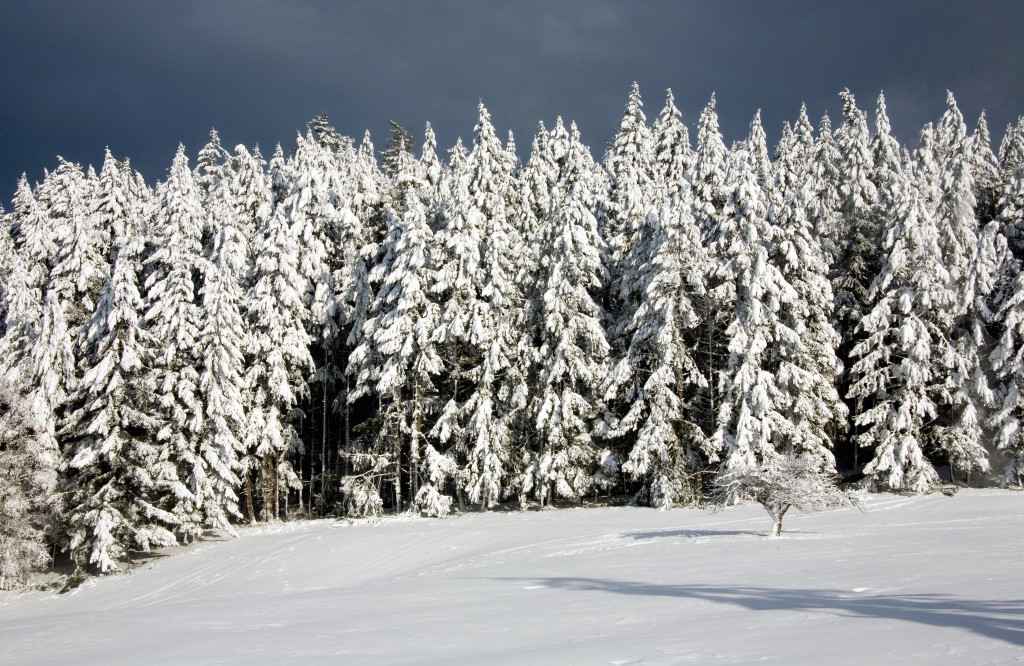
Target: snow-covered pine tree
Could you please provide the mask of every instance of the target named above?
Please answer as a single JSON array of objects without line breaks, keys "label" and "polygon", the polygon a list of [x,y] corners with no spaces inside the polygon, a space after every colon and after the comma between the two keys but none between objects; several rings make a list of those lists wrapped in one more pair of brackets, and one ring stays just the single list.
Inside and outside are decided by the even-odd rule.
[{"label": "snow-covered pine tree", "polygon": [[820,121],[817,136],[810,153],[808,167],[811,180],[813,206],[808,212],[814,233],[822,247],[826,263],[830,268],[838,260],[840,235],[838,226],[841,218],[842,194],[839,189],[841,180],[839,170],[842,157],[837,148],[831,128],[831,121],[826,113]]},{"label": "snow-covered pine tree", "polygon": [[[439,234],[441,256],[436,291],[444,304],[435,337],[449,366],[449,381],[442,394],[448,400],[432,432],[445,444],[455,435],[449,450],[461,463],[459,487],[469,493],[471,500],[485,509],[500,499],[510,436],[510,417],[525,400],[525,382],[521,368],[514,365],[521,332],[521,295],[515,281],[512,253],[513,220],[508,216],[509,202],[514,196],[514,183],[508,169],[509,163],[484,106],[480,104],[473,149],[462,167],[460,144],[454,149],[449,179],[450,203],[445,216],[447,225]],[[458,386],[464,380],[474,387],[469,392]],[[459,395],[468,396],[460,404]]]},{"label": "snow-covered pine tree", "polygon": [[153,228],[153,252],[144,260],[148,271],[145,281],[146,309],[143,324],[149,332],[157,401],[161,425],[158,435],[161,447],[161,462],[156,479],[169,494],[166,508],[174,513],[189,538],[202,534],[206,502],[213,502],[217,511],[207,467],[197,450],[205,415],[198,384],[201,359],[199,346],[202,311],[198,304],[203,268],[202,236],[206,218],[183,144],[179,146],[167,179],[158,189]]},{"label": "snow-covered pine tree", "polygon": [[782,134],[775,150],[775,159],[773,173],[773,189],[777,194],[781,204],[789,199],[796,188],[797,174],[804,170],[806,153],[794,134],[790,124],[787,120],[783,126]]},{"label": "snow-covered pine tree", "polygon": [[237,267],[241,272],[234,277],[247,290],[251,285],[251,268],[255,261],[258,245],[256,241],[258,221],[270,215],[271,193],[267,176],[264,170],[265,163],[257,147],[251,154],[244,145],[239,144],[228,162],[225,177],[230,180],[228,192],[230,210],[239,239],[244,248],[244,261]]},{"label": "snow-covered pine tree", "polygon": [[405,200],[401,211],[392,211],[389,220],[389,234],[381,249],[382,262],[374,268],[373,277],[380,280],[380,286],[363,329],[363,343],[352,353],[351,362],[358,372],[354,398],[370,390],[379,396],[388,441],[382,454],[390,454],[396,467],[408,461],[409,503],[427,515],[442,516],[450,511],[451,498],[441,494],[445,480],[439,473],[449,469],[451,465],[439,464],[435,457],[441,455],[426,441],[425,432],[437,391],[433,381],[442,371],[443,363],[433,336],[440,309],[429,295],[435,279],[431,254],[433,234],[429,227],[424,197],[428,186],[418,163],[409,155],[399,155],[396,177]]},{"label": "snow-covered pine tree", "polygon": [[[709,248],[719,235],[724,206],[728,195],[724,186],[727,149],[719,129],[715,94],[711,98],[699,117],[696,148],[693,169],[690,179],[692,186],[692,216],[700,231],[702,244]],[[724,366],[729,354],[726,348],[724,331],[728,323],[724,318],[725,313],[715,308],[709,298],[706,311],[700,312],[700,332],[696,355],[700,371],[709,384],[699,392],[695,400],[697,407],[697,420],[706,436],[716,431],[719,408],[718,373]],[[710,276],[709,289],[714,281],[714,276]]]},{"label": "snow-covered pine tree", "polygon": [[774,354],[784,347],[799,347],[799,336],[781,319],[781,309],[792,306],[798,295],[771,260],[774,231],[768,220],[766,196],[759,184],[754,161],[745,142],[734,147],[729,156],[726,185],[729,196],[724,210],[714,254],[716,282],[712,296],[718,309],[726,313],[729,323],[726,329],[729,357],[718,378],[721,395],[717,426],[712,438],[712,445],[723,471],[753,468],[772,461],[777,455],[777,445],[791,435],[792,426],[785,413],[786,405],[771,366]]},{"label": "snow-covered pine tree", "polygon": [[1001,186],[997,192],[997,197],[1001,199],[1007,193],[1003,187],[1009,183],[1017,168],[1024,163],[1024,116],[1020,116],[1016,125],[1008,124],[999,148],[998,157],[999,182]]},{"label": "snow-covered pine tree", "polygon": [[93,566],[101,572],[111,571],[130,550],[144,550],[176,543],[172,530],[180,528],[180,518],[160,505],[166,496],[158,468],[161,452],[155,437],[160,424],[155,417],[154,390],[148,354],[153,347],[148,331],[140,326],[140,313],[144,305],[137,286],[142,242],[136,222],[113,236],[113,264],[83,338],[89,365],[71,399],[67,417],[59,435],[65,450],[62,490],[64,494],[70,553],[79,567]]},{"label": "snow-covered pine tree", "polygon": [[438,193],[437,189],[440,183],[443,170],[443,166],[436,153],[437,146],[436,137],[431,125],[428,121],[424,130],[424,140],[421,153],[420,162],[421,168],[428,185],[429,198],[428,204],[433,205]]},{"label": "snow-covered pine tree", "polygon": [[10,233],[9,219],[0,205],[0,340],[6,331],[5,325],[8,301],[11,295],[10,290],[11,274],[13,269],[14,257],[17,251]]},{"label": "snow-covered pine tree", "polygon": [[[48,217],[51,236],[57,244],[58,250],[68,246],[74,233],[75,219],[81,212],[86,188],[86,179],[81,165],[69,162],[58,156],[58,166],[54,171],[45,173],[43,181],[36,189],[36,196]],[[53,257],[50,257],[50,265],[53,266]]]},{"label": "snow-covered pine tree", "polygon": [[656,181],[654,162],[654,136],[646,124],[638,84],[634,82],[622,120],[604,160],[604,166],[609,175],[608,205],[602,220],[602,232],[607,243],[612,284],[612,303],[618,320],[611,326],[613,338],[619,347],[623,347],[619,332],[623,328],[622,323],[629,320],[636,306],[633,290],[635,268],[627,258],[635,245],[637,232],[648,212]]},{"label": "snow-covered pine tree", "polygon": [[601,308],[596,299],[608,276],[602,257],[604,246],[592,208],[594,196],[586,172],[587,166],[586,149],[580,142],[578,130],[573,124],[566,152],[558,161],[561,173],[551,192],[552,208],[540,223],[538,234],[538,285],[542,291],[538,312],[541,325],[537,355],[538,410],[536,416],[539,449],[531,478],[524,480],[523,493],[532,490],[542,505],[558,497],[574,499],[587,492],[594,483],[592,473],[600,458],[598,449],[592,438],[589,421],[597,415],[600,405],[600,387],[606,375],[609,346],[604,334]]},{"label": "snow-covered pine tree", "polygon": [[814,158],[815,143],[814,131],[807,114],[806,105],[802,103],[796,123],[790,128],[788,123],[784,124],[783,135],[777,148],[774,175],[775,188],[780,201],[785,202],[791,199],[796,191],[802,184],[807,174],[811,172],[811,162]]},{"label": "snow-covered pine tree", "polygon": [[[1021,430],[1021,420],[1024,416],[1024,275],[1021,271],[1020,255],[1007,253],[1003,264],[998,298],[999,308],[996,314],[1001,334],[989,357],[992,368],[1000,384],[999,396],[995,408],[989,416],[987,425],[995,431],[995,446],[1009,454],[1002,481],[1005,486],[1013,483],[1024,484],[1024,437]],[[1022,162],[1009,181],[1000,188],[1004,193],[997,205],[999,212],[997,221],[1006,236],[1019,242],[1024,238],[1024,163]],[[1022,249],[1020,244],[1010,247],[1018,252]]]},{"label": "snow-covered pine tree", "polygon": [[209,142],[199,151],[193,175],[198,199],[202,208],[207,214],[204,224],[204,248],[208,255],[213,232],[210,226],[215,218],[225,215],[223,207],[226,203],[224,195],[217,191],[227,187],[226,165],[229,155],[221,145],[219,134],[216,129],[211,129]]},{"label": "snow-covered pine tree", "polygon": [[[412,133],[394,119],[388,121],[391,128],[386,147],[380,154],[381,168],[385,175],[392,179],[397,177],[403,155],[409,157],[413,156],[414,145],[416,141]],[[400,205],[400,202],[394,202]]]},{"label": "snow-covered pine tree", "polygon": [[981,443],[982,433],[977,410],[991,405],[993,400],[981,363],[987,345],[986,330],[990,314],[987,306],[1004,241],[998,237],[998,225],[992,225],[983,241],[976,217],[975,181],[972,169],[971,140],[951,92],[947,99],[948,108],[941,121],[937,144],[941,152],[939,166],[941,196],[936,216],[943,262],[949,272],[951,288],[956,298],[954,327],[945,331],[953,343],[954,355],[946,364],[949,370],[946,382],[948,412],[944,412],[941,425],[937,430],[936,445],[947,455],[951,468],[965,471],[969,476],[972,471],[986,471],[989,466],[986,452]]},{"label": "snow-covered pine tree", "polygon": [[291,187],[291,180],[293,176],[291,166],[285,157],[280,142],[275,147],[275,151],[268,164],[268,178],[271,190],[271,203],[275,207],[282,202],[289,192]]},{"label": "snow-covered pine tree", "polygon": [[467,447],[468,458],[464,470],[465,480],[464,487],[471,502],[478,503],[485,510],[501,499],[505,462],[509,453],[511,438],[511,417],[524,406],[526,393],[525,371],[514,363],[522,334],[522,294],[517,283],[513,258],[515,228],[509,205],[514,196],[515,185],[510,163],[496,135],[486,108],[480,103],[478,123],[475,128],[474,148],[467,160],[467,192],[470,198],[461,207],[471,220],[469,226],[480,230],[482,239],[479,273],[471,278],[478,296],[477,308],[469,318],[469,340],[473,354],[479,354],[468,376],[477,384],[462,407],[465,418],[463,434]]},{"label": "snow-covered pine tree", "polygon": [[903,167],[901,163],[901,151],[898,141],[892,136],[890,122],[887,114],[884,93],[880,93],[876,104],[875,133],[871,140],[871,151],[874,161],[870,176],[878,194],[878,202],[882,215],[888,220],[894,213],[895,202],[901,182],[901,175]]},{"label": "snow-covered pine tree", "polygon": [[949,274],[943,263],[937,227],[914,182],[904,178],[897,198],[897,216],[887,223],[882,246],[887,255],[881,272],[871,286],[872,309],[859,322],[859,331],[865,336],[853,347],[850,396],[863,407],[855,416],[855,423],[863,428],[855,438],[860,446],[874,450],[873,458],[863,470],[877,488],[923,492],[939,479],[925,453],[931,442],[931,425],[937,416],[936,398],[941,396],[945,370],[942,363],[953,351],[946,334],[952,329],[955,297],[949,286]]},{"label": "snow-covered pine tree", "polygon": [[[246,411],[245,370],[243,347],[246,331],[242,314],[245,295],[241,279],[248,269],[247,255],[248,245],[240,229],[240,222],[247,221],[250,202],[232,199],[230,172],[222,173],[222,179],[215,187],[207,205],[223,213],[208,216],[211,246],[203,265],[204,280],[200,292],[202,311],[199,333],[196,343],[201,366],[197,389],[205,413],[196,443],[196,453],[202,461],[205,472],[204,483],[197,486],[197,502],[201,508],[204,525],[233,532],[229,519],[241,517],[236,490],[240,484],[239,474],[243,469],[241,458],[244,453],[242,442]],[[248,154],[242,146],[235,156],[244,161]],[[254,516],[249,512],[250,523]]]},{"label": "snow-covered pine tree", "polygon": [[854,96],[847,90],[841,93],[844,105],[844,121],[837,133],[837,146],[840,157],[840,191],[842,199],[840,214],[835,230],[838,235],[831,243],[838,248],[836,260],[832,267],[831,276],[836,302],[835,319],[846,350],[854,342],[858,322],[868,307],[867,291],[880,268],[879,244],[882,220],[877,207],[878,197],[877,189],[872,181],[874,159],[871,152],[865,114],[856,106]]},{"label": "snow-covered pine tree", "polygon": [[109,268],[106,259],[109,243],[109,230],[98,226],[99,221],[91,209],[92,199],[86,196],[85,180],[79,177],[81,169],[63,164],[55,174],[69,171],[62,180],[69,189],[67,195],[55,199],[60,201],[60,208],[50,210],[53,227],[66,230],[62,235],[62,241],[55,256],[51,259],[53,267],[50,273],[47,291],[54,291],[65,304],[70,335],[75,338],[92,314],[96,301]]},{"label": "snow-covered pine tree", "polygon": [[54,483],[56,479],[56,465],[59,454],[59,446],[56,437],[58,415],[65,406],[69,396],[77,387],[76,366],[73,341],[69,335],[64,302],[56,292],[51,290],[47,294],[37,334],[19,372],[7,376],[12,380],[21,382],[21,386],[11,383],[22,392],[32,416],[34,428],[37,432],[39,445],[46,447],[53,462]]},{"label": "snow-covered pine tree", "polygon": [[[607,271],[605,306],[606,329],[613,356],[623,358],[629,343],[626,331],[642,298],[639,275],[650,259],[637,244],[639,235],[653,203],[658,180],[655,168],[655,151],[654,136],[646,124],[638,86],[634,83],[616,135],[605,156],[604,164],[609,180],[606,206],[602,207],[599,228],[607,245]],[[621,417],[630,406],[616,401],[608,403],[609,418]],[[564,189],[558,196],[567,196],[570,190]],[[560,212],[556,209],[549,218],[555,218]],[[607,392],[610,399],[615,392]]]},{"label": "snow-covered pine tree", "polygon": [[[776,382],[787,419],[792,426],[787,436],[776,444],[776,449],[817,460],[819,469],[831,474],[836,468],[832,449],[837,436],[845,427],[847,410],[835,386],[843,365],[837,355],[839,339],[831,320],[834,303],[825,257],[813,228],[812,215],[821,202],[816,198],[817,171],[811,163],[806,164],[792,179],[787,178],[788,186],[777,191],[788,193],[772,221],[774,232],[771,261],[796,292],[796,299],[781,309],[782,321],[799,336],[798,342],[782,337],[774,341],[773,350]],[[799,159],[789,159],[779,166],[779,174],[792,163],[799,163]]]},{"label": "snow-covered pine tree", "polygon": [[262,244],[254,267],[253,285],[247,296],[244,314],[248,332],[245,341],[247,375],[245,380],[252,402],[246,423],[244,443],[251,469],[258,469],[262,483],[262,518],[266,521],[278,519],[281,513],[281,482],[293,485],[298,481],[287,455],[302,448],[302,442],[292,423],[295,416],[292,412],[301,396],[307,391],[306,379],[315,367],[310,353],[311,339],[304,325],[305,312],[303,297],[307,292],[307,282],[299,271],[300,245],[292,232],[286,206],[278,205],[262,223],[257,235]]},{"label": "snow-covered pine tree", "polygon": [[781,205],[781,200],[777,195],[774,185],[774,169],[768,152],[766,136],[761,121],[761,112],[758,108],[751,122],[747,143],[753,168],[757,177],[758,184],[764,192],[769,219]]},{"label": "snow-covered pine tree", "polygon": [[666,102],[653,127],[654,153],[654,167],[657,178],[670,199],[682,196],[683,188],[689,188],[688,177],[693,167],[695,155],[690,144],[688,129],[682,121],[680,111],[676,108],[671,88],[667,92]]},{"label": "snow-covered pine tree", "polygon": [[997,213],[996,208],[1000,175],[998,161],[991,147],[991,137],[987,122],[985,110],[979,116],[975,129],[970,137],[968,154],[975,183],[974,194],[977,202],[976,213],[979,225],[983,226],[994,219]]},{"label": "snow-covered pine tree", "polygon": [[[864,332],[858,328],[860,320],[871,306],[868,294],[872,282],[881,270],[882,253],[880,249],[883,220],[883,211],[878,204],[878,190],[874,183],[874,157],[871,148],[865,113],[857,108],[853,94],[846,90],[842,92],[844,121],[836,133],[839,207],[831,225],[823,230],[827,253],[831,254],[830,275],[835,303],[833,323],[840,337],[839,358],[849,358],[850,350],[862,340]],[[839,394],[848,396],[853,379],[847,366],[839,381]],[[860,403],[855,402],[850,405],[853,428],[849,434],[855,441]],[[854,446],[854,464],[857,465],[858,448]]]},{"label": "snow-covered pine tree", "polygon": [[292,234],[301,249],[298,268],[307,285],[302,299],[307,312],[306,322],[310,337],[318,342],[333,339],[337,334],[337,306],[331,266],[335,253],[334,238],[340,215],[336,205],[336,193],[332,187],[332,180],[336,177],[334,159],[308,132],[306,136],[298,135],[293,167],[294,179],[289,193],[278,207],[288,218]]},{"label": "snow-covered pine tree", "polygon": [[[551,189],[558,178],[559,167],[555,152],[562,159],[568,150],[569,136],[560,116],[550,134],[542,121],[532,142],[531,155],[517,182],[517,196],[514,213],[518,231],[515,236],[516,248],[513,254],[516,277],[523,294],[523,331],[517,351],[517,365],[533,374],[528,380],[530,386],[534,386],[542,318],[544,287],[541,283],[539,268],[541,245],[539,233],[542,221],[551,211]],[[526,495],[522,491],[523,483],[532,470],[538,448],[535,415],[539,407],[537,392],[531,390],[513,425],[515,433],[515,443],[508,488],[509,492],[518,492],[521,503],[525,505]]]},{"label": "snow-covered pine tree", "polygon": [[[235,287],[239,289],[237,307],[241,322],[242,340],[233,341],[230,334],[226,334],[228,345],[244,343],[248,335],[248,325],[246,321],[247,299],[255,278],[254,265],[261,246],[260,231],[272,212],[272,196],[270,176],[264,171],[265,163],[257,147],[251,153],[240,143],[225,165],[224,176],[228,183],[226,194],[229,220],[220,223],[232,226],[231,243],[226,240],[217,247],[211,246],[211,257],[217,264],[219,252],[225,255],[219,259],[222,266],[235,271],[230,282],[224,282],[228,295]],[[240,466],[236,471],[244,488],[247,520],[251,523],[255,522],[252,482],[259,465],[243,444],[236,455]],[[248,372],[243,348],[240,389],[243,414],[248,415],[253,396],[246,383]],[[230,388],[233,379],[227,371],[223,384],[227,401],[234,401],[233,392]],[[239,440],[245,442],[245,422],[243,418],[240,429],[232,431]],[[224,320],[228,322],[233,318],[230,305],[225,304]],[[214,383],[207,384],[201,375],[201,387],[205,391],[214,390]],[[212,324],[214,320],[204,311],[204,319]],[[225,417],[225,426],[232,426],[230,418]],[[224,349],[228,359],[233,355],[229,350]],[[240,251],[244,254],[239,258],[236,253]],[[207,409],[207,418],[213,418]]]},{"label": "snow-covered pine tree", "polygon": [[717,235],[718,224],[728,195],[724,188],[726,157],[728,152],[719,129],[718,118],[716,110],[716,98],[713,94],[700,116],[698,124],[697,144],[692,177],[693,202],[694,210],[693,216],[701,231],[704,244]]},{"label": "snow-covered pine tree", "polygon": [[19,181],[13,203],[11,218],[11,230],[15,245],[22,256],[27,288],[37,291],[37,299],[41,307],[42,294],[48,281],[52,261],[58,250],[57,238],[46,207],[36,197],[23,174]]},{"label": "snow-covered pine tree", "polygon": [[370,136],[366,133],[358,151],[346,159],[349,169],[346,176],[349,191],[344,195],[341,223],[345,231],[338,254],[342,257],[342,274],[335,279],[342,301],[342,321],[348,326],[347,349],[354,349],[360,342],[360,336],[374,293],[368,277],[370,265],[377,253],[379,243],[383,240],[386,224],[386,212],[383,192],[387,187],[386,182],[375,161]]},{"label": "snow-covered pine tree", "polygon": [[59,505],[56,493],[58,455],[52,443],[53,435],[44,431],[33,415],[33,411],[21,392],[4,376],[0,376],[0,589],[13,589],[29,582],[33,572],[50,562],[49,537]]},{"label": "snow-covered pine tree", "polygon": [[706,382],[693,357],[692,342],[698,331],[700,312],[706,311],[706,277],[710,262],[691,214],[688,184],[684,181],[674,195],[662,189],[661,203],[650,214],[640,233],[638,245],[651,258],[639,278],[643,297],[626,332],[629,337],[627,355],[617,362],[613,375],[626,386],[620,387],[630,408],[617,425],[619,431],[635,433],[635,441],[622,470],[643,484],[633,502],[663,508],[696,503],[700,496],[699,466],[708,453],[706,437],[695,420],[691,400]]}]

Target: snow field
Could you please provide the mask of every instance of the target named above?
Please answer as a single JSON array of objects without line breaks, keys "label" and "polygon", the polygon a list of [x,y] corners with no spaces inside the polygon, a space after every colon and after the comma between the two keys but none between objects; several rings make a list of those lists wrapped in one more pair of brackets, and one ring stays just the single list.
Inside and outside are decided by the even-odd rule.
[{"label": "snow field", "polygon": [[876,664],[991,664],[1024,661],[1024,579],[1018,561],[1024,542],[1024,504],[1020,492],[979,490],[946,497],[868,496],[868,513],[852,510],[788,517],[782,538],[767,537],[771,523],[759,506],[734,507],[719,513],[690,510],[657,511],[629,507],[463,515],[445,520],[396,518],[379,521],[318,521],[244,530],[240,539],[202,543],[124,574],[95,579],[66,595],[38,592],[0,596],[0,664],[280,664],[677,664],[681,663]]}]

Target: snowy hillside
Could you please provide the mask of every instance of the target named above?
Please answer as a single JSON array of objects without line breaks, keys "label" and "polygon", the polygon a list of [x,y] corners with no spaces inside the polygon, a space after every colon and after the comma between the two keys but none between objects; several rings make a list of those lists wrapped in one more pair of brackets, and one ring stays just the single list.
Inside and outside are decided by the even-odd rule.
[{"label": "snowy hillside", "polygon": [[463,515],[445,520],[388,519],[378,522],[303,522],[246,531],[237,541],[205,542],[120,575],[93,579],[67,595],[37,592],[0,596],[0,663],[7,664],[240,664],[668,664],[687,663],[866,664],[949,664],[1010,663],[1024,659],[1024,573],[1019,565],[1024,546],[1024,495],[1013,491],[961,491],[956,497],[871,495],[865,513],[849,510],[789,518],[782,538],[767,538],[770,522],[759,506],[734,507],[721,512],[619,508]]}]

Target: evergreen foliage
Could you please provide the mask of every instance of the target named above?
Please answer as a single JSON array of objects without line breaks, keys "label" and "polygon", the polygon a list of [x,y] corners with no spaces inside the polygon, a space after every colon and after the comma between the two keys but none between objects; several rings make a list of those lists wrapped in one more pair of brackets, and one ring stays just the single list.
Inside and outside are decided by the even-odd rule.
[{"label": "evergreen foliage", "polygon": [[984,114],[970,133],[951,93],[941,119],[925,126],[912,153],[893,137],[883,95],[877,100],[872,131],[849,90],[842,93],[843,120],[835,134],[827,115],[815,130],[804,107],[783,129],[773,157],[757,112],[745,140],[726,147],[712,96],[696,124],[695,149],[671,91],[651,127],[634,83],[613,140],[597,164],[573,123],[540,124],[524,166],[511,133],[504,144],[481,103],[470,150],[458,140],[443,164],[429,123],[418,159],[411,134],[396,122],[383,154],[336,131],[323,113],[266,163],[257,148],[224,149],[215,130],[190,171],[183,146],[155,188],[107,150],[99,173],[61,159],[34,189],[23,175],[0,233],[0,587],[20,586],[56,552],[67,551],[80,570],[112,572],[135,552],[189,540],[212,528],[232,533],[241,521],[409,510],[433,518],[510,501],[543,506],[619,492],[636,504],[666,508],[751,497],[768,507],[779,530],[786,506],[818,508],[839,500],[835,473],[881,490],[927,492],[941,482],[1020,484],[1024,478],[1024,120],[1008,128],[995,158]]}]

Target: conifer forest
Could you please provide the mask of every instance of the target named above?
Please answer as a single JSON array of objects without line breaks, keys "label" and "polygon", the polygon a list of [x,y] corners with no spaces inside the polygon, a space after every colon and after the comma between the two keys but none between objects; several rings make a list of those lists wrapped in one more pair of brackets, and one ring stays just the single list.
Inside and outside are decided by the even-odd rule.
[{"label": "conifer forest", "polygon": [[613,496],[651,507],[702,505],[744,471],[777,479],[788,469],[811,469],[825,484],[857,483],[871,490],[923,493],[943,484],[1020,484],[1024,475],[1024,117],[1006,130],[996,150],[984,116],[968,125],[950,92],[945,112],[909,146],[892,136],[883,95],[868,113],[844,90],[842,117],[813,123],[802,108],[771,151],[757,113],[746,138],[727,145],[718,127],[714,96],[688,129],[671,95],[650,122],[635,83],[613,140],[596,160],[572,123],[541,124],[521,160],[513,136],[501,137],[482,102],[471,143],[440,149],[428,123],[420,136],[396,123],[379,153],[368,134],[357,141],[334,130],[324,114],[268,158],[256,148],[222,146],[215,131],[193,161],[180,146],[163,181],[152,185],[109,150],[98,170],[61,160],[34,185],[23,175],[0,227],[0,585],[13,588],[60,556],[85,572],[114,571],[129,553],[195,540],[206,530],[290,518],[411,512],[436,518],[458,511],[522,508]]}]

